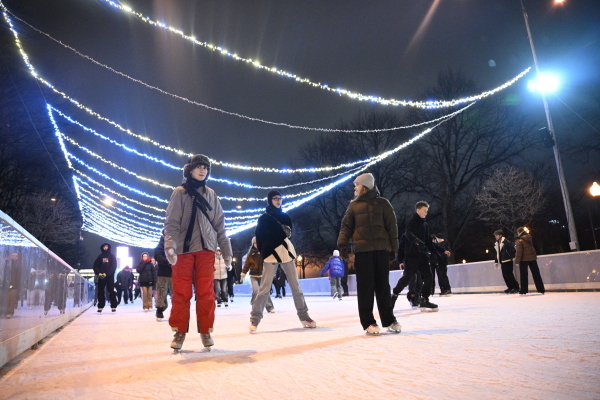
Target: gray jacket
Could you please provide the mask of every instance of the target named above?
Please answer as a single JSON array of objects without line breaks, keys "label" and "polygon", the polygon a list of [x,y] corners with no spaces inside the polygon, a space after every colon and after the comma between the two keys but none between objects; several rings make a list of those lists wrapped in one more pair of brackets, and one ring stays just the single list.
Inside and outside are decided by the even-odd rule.
[{"label": "gray jacket", "polygon": [[[188,253],[206,250],[216,251],[219,246],[224,259],[228,261],[232,259],[232,251],[229,239],[226,235],[224,213],[216,194],[211,188],[205,186],[196,190],[208,201],[213,210],[207,211],[210,222],[201,211],[197,210],[195,223]],[[164,229],[165,240],[164,245],[165,251],[172,247],[178,255],[183,253],[184,243],[192,211],[192,200],[183,187],[179,186],[174,189],[167,207]]]}]

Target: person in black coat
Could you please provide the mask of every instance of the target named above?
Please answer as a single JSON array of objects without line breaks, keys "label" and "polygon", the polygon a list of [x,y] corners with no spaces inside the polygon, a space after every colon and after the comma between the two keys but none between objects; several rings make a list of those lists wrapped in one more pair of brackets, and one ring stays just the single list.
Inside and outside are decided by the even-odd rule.
[{"label": "person in black coat", "polygon": [[494,245],[495,257],[495,268],[501,268],[503,278],[508,288],[503,292],[508,294],[519,293],[519,284],[515,278],[513,271],[514,268],[513,261],[515,254],[515,245],[504,237],[502,230],[496,230],[494,233],[495,241]]},{"label": "person in black coat", "polygon": [[124,292],[124,303],[128,305],[128,301],[133,302],[132,294],[133,280],[134,277],[130,266],[125,266],[125,268],[118,273],[116,280],[116,286],[118,303],[120,305],[122,296]]},{"label": "person in black coat", "polygon": [[161,235],[159,243],[154,252],[154,257],[157,263],[157,277],[156,286],[157,290],[156,305],[156,317],[159,322],[164,318],[164,312],[168,306],[167,297],[168,293],[172,293],[172,269],[164,250],[164,235]]},{"label": "person in black coat", "polygon": [[101,254],[96,259],[93,266],[95,277],[97,284],[98,308],[98,313],[101,313],[106,303],[105,288],[108,292],[112,311],[115,312],[118,304],[114,286],[117,263],[116,257],[111,252],[111,246],[107,243],[101,244]]},{"label": "person in black coat", "polygon": [[276,290],[276,298],[281,298],[286,296],[285,286],[286,282],[286,275],[282,268],[278,267],[275,277],[274,282]]},{"label": "person in black coat", "polygon": [[430,253],[435,251],[433,244],[430,237],[429,228],[425,219],[427,215],[429,207],[428,203],[424,201],[418,201],[415,206],[415,212],[408,222],[405,231],[406,240],[404,273],[393,290],[390,306],[394,306],[399,294],[409,283],[411,278],[417,271],[420,272],[425,290],[422,290],[422,296],[419,305],[422,309],[428,309],[433,311],[437,311],[437,305],[429,302],[429,289],[432,284],[432,275],[430,263]]},{"label": "person in black coat", "polygon": [[150,311],[152,308],[152,292],[156,285],[157,272],[149,254],[150,253],[145,252],[141,254],[141,259],[136,269],[139,275],[138,280],[140,288],[141,286],[143,306],[144,311]]},{"label": "person in black coat", "polygon": [[437,273],[441,296],[451,296],[451,289],[447,273],[448,258],[451,253],[447,250],[444,239],[441,234],[433,235],[432,233],[431,238],[435,250],[432,253],[431,260],[432,278],[431,295],[433,296],[435,289],[435,271]]}]

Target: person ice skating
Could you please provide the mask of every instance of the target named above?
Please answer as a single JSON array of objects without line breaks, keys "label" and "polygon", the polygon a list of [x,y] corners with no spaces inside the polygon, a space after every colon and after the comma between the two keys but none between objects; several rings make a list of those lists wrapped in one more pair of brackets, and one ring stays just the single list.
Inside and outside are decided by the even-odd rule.
[{"label": "person ice skating", "polygon": [[352,240],[354,247],[358,307],[360,323],[368,335],[378,335],[380,330],[373,315],[374,300],[375,296],[382,324],[389,332],[400,333],[401,327],[393,314],[393,309],[390,305],[389,262],[395,258],[395,252],[398,247],[398,230],[394,211],[388,200],[380,196],[372,174],[366,173],[357,177],[354,181],[354,198],[350,203],[343,218],[337,243],[343,259],[348,259],[348,251],[349,241]]},{"label": "person ice skating", "polygon": [[152,309],[152,291],[156,284],[156,270],[150,256],[146,251],[141,254],[141,259],[136,269],[139,275],[138,278],[138,283],[141,288],[142,294],[143,310],[147,312]]},{"label": "person ice skating", "polygon": [[[250,304],[253,305],[257,297],[262,278],[263,270],[263,259],[256,245],[256,238],[252,237],[252,245],[246,257],[245,263],[242,269],[241,277],[242,281],[246,275],[249,274],[252,288],[252,292]],[[266,307],[267,311],[271,313],[275,312],[271,297],[267,296]]]},{"label": "person ice skating", "polygon": [[127,305],[129,301],[133,301],[131,294],[131,290],[133,286],[133,279],[134,277],[130,266],[126,265],[117,275],[116,280],[116,285],[118,305],[119,303],[120,305],[122,298]]},{"label": "person ice skating", "polygon": [[514,244],[506,239],[503,235],[502,230],[496,230],[494,233],[495,241],[494,245],[495,253],[495,266],[497,269],[500,265],[503,278],[507,287],[504,291],[506,294],[519,292],[519,284],[515,278],[513,272],[514,267],[513,264],[513,258],[515,254],[515,248]]},{"label": "person ice skating", "polygon": [[181,349],[189,328],[190,312],[190,301],[192,297],[192,287],[195,287],[197,326],[203,345],[207,348],[215,344],[211,336],[215,316],[214,273],[215,251],[219,245],[225,265],[231,266],[232,252],[230,242],[226,235],[224,213],[216,194],[206,183],[210,174],[210,160],[204,155],[194,155],[183,168],[184,183],[173,190],[166,214],[164,232],[165,238],[164,245],[169,262],[172,266],[172,282],[173,288],[172,305],[169,323],[175,333],[171,346],[175,350]]},{"label": "person ice skating", "polygon": [[274,282],[276,293],[276,298],[279,298],[286,297],[286,288],[285,290],[287,278],[285,273],[281,267],[282,266],[279,266],[276,273],[274,278]]},{"label": "person ice skating", "polygon": [[430,262],[432,273],[432,279],[431,296],[433,296],[435,291],[435,274],[437,271],[438,282],[440,289],[440,296],[451,296],[451,288],[447,274],[448,257],[452,254],[447,249],[441,233],[436,235],[432,234],[431,239],[433,243],[434,250],[431,254],[431,258]]},{"label": "person ice skating", "polygon": [[254,333],[263,316],[262,312],[267,302],[274,276],[279,265],[286,273],[299,319],[305,328],[316,328],[316,322],[310,318],[304,296],[299,284],[295,263],[296,253],[293,245],[290,239],[292,235],[292,221],[288,214],[282,211],[282,194],[277,191],[268,192],[266,212],[259,217],[255,231],[256,244],[263,258],[263,274],[258,294],[252,307],[249,330]]},{"label": "person ice skating", "polygon": [[530,269],[537,291],[542,294],[545,294],[545,289],[538,265],[536,252],[533,246],[532,238],[527,227],[519,227],[517,230],[518,237],[515,246],[516,250],[515,261],[519,266],[520,272],[520,295],[526,295],[528,292],[528,268]]},{"label": "person ice skating", "polygon": [[332,297],[336,299],[342,300],[342,296],[343,292],[341,285],[341,279],[344,274],[344,265],[343,261],[339,257],[339,251],[334,249],[333,255],[327,262],[321,271],[320,275],[323,276],[328,272],[331,288],[334,293]]},{"label": "person ice skating", "polygon": [[97,283],[96,289],[98,298],[98,313],[101,313],[106,303],[105,289],[108,293],[112,312],[116,312],[117,304],[117,298],[114,287],[116,267],[117,267],[117,261],[115,256],[111,252],[111,246],[107,243],[101,244],[101,254],[96,259],[93,265],[93,269]]},{"label": "person ice skating", "polygon": [[230,265],[226,267],[223,257],[219,248],[218,247],[215,253],[214,268],[214,289],[215,295],[217,302],[217,307],[221,307],[222,303],[226,307],[228,307],[227,278],[227,271],[233,268]]},{"label": "person ice skating", "polygon": [[172,292],[172,269],[164,250],[164,235],[162,235],[154,252],[154,257],[157,263],[157,280],[156,284],[157,292],[155,303],[156,303],[156,317],[159,322],[164,318],[164,313],[168,307],[167,297],[168,293]]},{"label": "person ice skating", "polygon": [[[410,279],[408,287],[408,291],[406,296],[409,303],[413,308],[418,308],[420,303],[421,294],[423,286],[423,281],[419,272],[417,271]],[[401,234],[399,241],[399,246],[396,258],[397,261],[401,270],[405,270],[404,269],[406,262],[405,250],[406,246],[406,234]]]},{"label": "person ice skating", "polygon": [[430,263],[430,252],[435,251],[430,235],[428,225],[425,219],[427,215],[429,207],[428,203],[424,201],[418,201],[415,206],[415,212],[409,220],[405,229],[406,241],[406,246],[405,248],[406,256],[403,275],[399,280],[393,290],[390,306],[393,308],[398,297],[401,292],[408,284],[413,275],[419,271],[423,280],[423,288],[419,305],[422,311],[438,311],[438,306],[429,301],[430,289],[432,286],[432,273]]},{"label": "person ice skating", "polygon": [[234,283],[238,280],[236,268],[233,264],[235,263],[233,261],[232,264],[232,268],[230,268],[227,272],[227,293],[229,298],[229,302],[233,303],[234,301]]}]

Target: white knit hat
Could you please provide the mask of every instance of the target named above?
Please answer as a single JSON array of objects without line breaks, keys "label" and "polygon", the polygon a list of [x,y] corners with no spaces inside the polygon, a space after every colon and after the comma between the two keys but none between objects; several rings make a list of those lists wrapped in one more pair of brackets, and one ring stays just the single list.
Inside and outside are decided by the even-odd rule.
[{"label": "white knit hat", "polygon": [[358,176],[354,181],[355,184],[361,184],[370,190],[371,189],[375,186],[375,182],[374,177],[371,173],[366,173]]},{"label": "white knit hat", "polygon": [[333,252],[333,256],[338,256],[339,258],[339,251],[338,250],[334,250]]}]

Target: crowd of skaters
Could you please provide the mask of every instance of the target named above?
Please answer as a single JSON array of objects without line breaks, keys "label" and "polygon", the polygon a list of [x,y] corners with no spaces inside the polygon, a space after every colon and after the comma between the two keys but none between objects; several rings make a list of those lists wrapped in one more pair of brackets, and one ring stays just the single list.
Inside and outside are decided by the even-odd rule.
[{"label": "crowd of skaters", "polygon": [[[380,195],[372,174],[364,173],[354,180],[354,198],[350,203],[343,218],[337,244],[338,248],[324,266],[320,275],[329,275],[333,299],[341,299],[348,294],[346,261],[350,256],[350,247],[353,247],[359,322],[368,335],[379,335],[380,329],[372,311],[376,301],[382,326],[390,333],[401,333],[401,327],[393,313],[397,297],[407,285],[410,304],[423,310],[437,311],[438,306],[429,300],[434,293],[436,272],[442,297],[452,295],[447,273],[449,252],[441,234],[431,234],[426,219],[430,204],[424,201],[416,202],[415,210],[400,238],[395,213],[389,201]],[[238,280],[232,265],[232,248],[225,231],[225,220],[223,210],[215,192],[206,185],[210,172],[210,160],[204,154],[191,157],[183,169],[184,182],[174,190],[167,208],[164,229],[153,259],[144,252],[136,269],[139,274],[137,287],[141,287],[144,311],[152,310],[152,297],[156,297],[156,316],[160,322],[167,307],[167,293],[173,296],[169,322],[174,335],[170,348],[181,350],[189,329],[191,299],[195,300],[197,329],[206,348],[215,345],[212,336],[216,308],[233,301],[233,282]],[[263,310],[273,314],[272,285],[276,287],[276,298],[286,296],[284,283],[288,283],[300,323],[304,328],[317,328],[317,323],[311,317],[299,282],[295,264],[296,253],[292,240],[293,224],[289,215],[282,210],[283,197],[278,190],[268,192],[265,212],[258,219],[254,236],[244,261],[240,281],[249,275],[252,291],[249,330],[255,333],[263,317]],[[531,269],[538,293],[545,293],[530,235],[525,228],[519,228],[516,244],[508,242],[499,231],[494,232],[496,257],[495,266],[500,265],[507,287],[506,293],[527,294],[527,268]],[[108,244],[103,244],[94,268],[98,281],[98,313],[105,305],[104,286],[109,290],[112,312],[121,300],[121,292],[126,293],[124,302],[131,301],[132,277],[117,278],[117,296],[111,289],[115,268],[103,264],[113,262]],[[392,290],[389,284],[390,263],[396,259],[404,273]],[[521,266],[521,289],[512,274],[512,258]]]}]

